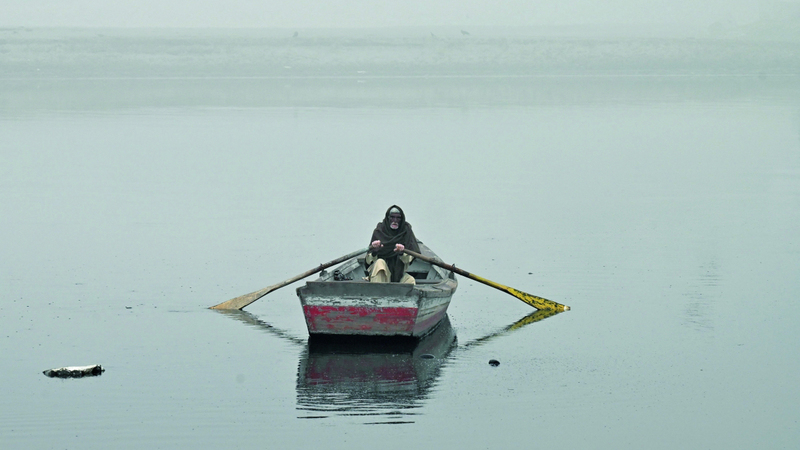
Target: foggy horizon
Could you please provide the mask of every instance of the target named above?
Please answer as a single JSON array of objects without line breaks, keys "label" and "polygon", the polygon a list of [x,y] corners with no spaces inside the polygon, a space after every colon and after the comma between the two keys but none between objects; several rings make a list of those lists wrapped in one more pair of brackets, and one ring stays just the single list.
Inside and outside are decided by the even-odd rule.
[{"label": "foggy horizon", "polygon": [[94,0],[75,0],[67,4],[50,0],[32,2],[21,0],[7,0],[0,22],[0,27],[161,28],[297,28],[302,29],[335,28],[477,27],[644,26],[648,25],[702,28],[717,24],[742,25],[759,21],[765,7],[770,10],[775,4],[798,3],[757,0],[730,2],[721,0],[657,2],[640,2],[629,0],[614,0],[601,4],[584,0],[533,4],[519,0],[511,0],[498,3],[446,0],[431,2],[416,0],[395,5],[375,4],[358,0],[350,0],[333,5],[309,0],[302,0],[289,5],[276,2],[259,2],[248,0],[225,2],[205,1],[197,2],[177,1],[166,4],[152,0],[137,1],[123,0],[112,5]]}]

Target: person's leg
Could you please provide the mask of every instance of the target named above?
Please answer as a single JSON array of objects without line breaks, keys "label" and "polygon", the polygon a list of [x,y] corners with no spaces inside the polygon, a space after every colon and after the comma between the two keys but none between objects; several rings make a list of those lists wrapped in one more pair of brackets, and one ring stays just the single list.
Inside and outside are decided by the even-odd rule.
[{"label": "person's leg", "polygon": [[415,279],[415,278],[407,273],[405,273],[402,278],[401,277],[400,283],[416,284]]},{"label": "person's leg", "polygon": [[386,283],[390,282],[391,278],[391,272],[389,269],[387,264],[384,259],[378,259],[372,264],[369,280],[371,282]]}]

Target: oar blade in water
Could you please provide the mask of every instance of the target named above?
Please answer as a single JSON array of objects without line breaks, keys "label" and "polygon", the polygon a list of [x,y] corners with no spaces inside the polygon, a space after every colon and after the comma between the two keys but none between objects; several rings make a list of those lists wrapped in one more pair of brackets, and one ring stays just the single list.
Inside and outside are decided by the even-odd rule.
[{"label": "oar blade in water", "polygon": [[540,310],[566,311],[571,309],[570,307],[565,305],[530,294],[508,287],[507,292],[528,304]]},{"label": "oar blade in water", "polygon": [[237,297],[211,307],[209,309],[221,309],[240,310],[246,306],[254,302],[276,288],[276,284],[275,285],[247,294]]}]

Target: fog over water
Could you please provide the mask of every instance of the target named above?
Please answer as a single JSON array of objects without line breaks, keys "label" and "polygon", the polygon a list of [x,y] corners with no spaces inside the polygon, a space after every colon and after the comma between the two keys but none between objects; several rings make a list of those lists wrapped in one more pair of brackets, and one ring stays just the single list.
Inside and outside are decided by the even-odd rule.
[{"label": "fog over water", "polygon": [[324,2],[316,0],[300,0],[289,3],[273,1],[236,0],[226,1],[212,0],[196,1],[178,0],[167,2],[152,0],[122,0],[111,3],[94,0],[72,0],[68,2],[49,0],[5,0],[0,26],[50,27],[54,26],[131,27],[289,27],[312,28],[427,26],[486,26],[503,27],[516,26],[624,24],[681,24],[704,27],[717,22],[751,23],[764,7],[770,8],[777,3],[763,0],[678,0],[668,1],[612,0],[600,3],[588,0],[538,1],[506,0],[500,1],[412,0],[401,2],[372,2],[361,0],[346,0],[335,2]]},{"label": "fog over water", "polygon": [[[430,3],[437,27],[362,28],[379,13],[367,11],[350,28],[322,29],[337,11],[327,6],[309,13],[309,22],[278,28],[223,29],[125,28],[135,24],[222,27],[231,15],[264,11],[265,4],[234,2],[226,14],[213,14],[215,3],[199,3],[194,14],[169,23],[175,3],[152,5],[153,18],[122,1],[114,11],[131,19],[122,24],[103,6],[89,25],[59,4],[10,2],[8,26],[0,30],[0,261],[0,365],[7,387],[0,399],[0,448],[307,448],[324,442],[325,448],[599,448],[795,448],[800,439],[796,388],[800,277],[800,56],[792,18],[745,17],[758,3],[736,3],[725,23],[712,2],[703,2],[684,36],[654,28],[645,38],[640,27],[611,30],[601,13],[596,26],[486,28],[441,20],[455,4]],[[461,277],[445,324],[413,348],[330,348],[309,343],[294,285],[275,291],[240,313],[222,314],[206,307],[275,283],[365,246],[375,224],[393,202],[403,207],[417,235],[446,261],[492,280],[569,305],[573,310],[550,317],[501,292]],[[43,369],[97,363],[107,370],[99,377],[63,380],[45,378]],[[50,24],[31,5],[63,12]],[[484,4],[465,4],[472,20],[486,10]],[[566,2],[563,6],[592,12],[588,4]],[[673,13],[690,9],[689,3],[676,2]],[[631,21],[646,17],[634,7]]]}]

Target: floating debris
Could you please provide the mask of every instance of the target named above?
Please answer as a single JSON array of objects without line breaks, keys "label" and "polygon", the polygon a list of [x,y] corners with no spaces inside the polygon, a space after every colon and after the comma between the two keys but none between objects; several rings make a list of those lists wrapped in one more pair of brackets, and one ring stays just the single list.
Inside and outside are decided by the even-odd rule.
[{"label": "floating debris", "polygon": [[105,370],[99,365],[91,365],[89,366],[80,366],[66,367],[44,370],[43,374],[49,377],[68,378],[80,378],[90,376],[97,376],[102,374]]},{"label": "floating debris", "polygon": [[490,360],[489,361],[489,365],[495,367],[500,365],[500,362],[498,360],[492,359]]},{"label": "floating debris", "polygon": [[434,355],[430,354],[424,354],[420,355],[420,358],[425,359],[434,359],[435,357]]}]

